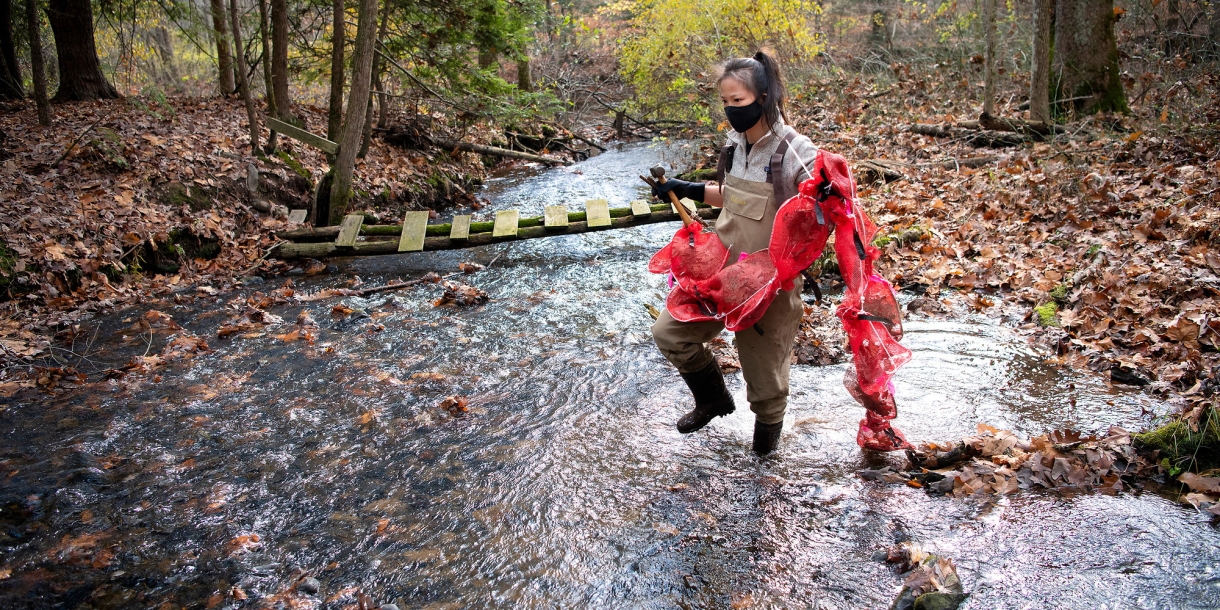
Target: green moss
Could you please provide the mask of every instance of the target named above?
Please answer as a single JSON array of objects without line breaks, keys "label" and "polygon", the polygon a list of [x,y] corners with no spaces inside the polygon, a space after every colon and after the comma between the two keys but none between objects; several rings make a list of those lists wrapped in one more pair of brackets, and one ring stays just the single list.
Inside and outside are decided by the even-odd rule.
[{"label": "green moss", "polygon": [[275,151],[275,155],[289,167],[296,174],[308,180],[312,178],[311,174],[291,153],[284,149],[279,149]]},{"label": "green moss", "polygon": [[677,176],[676,177],[681,180],[692,181],[701,181],[714,180],[716,177],[716,168],[701,168],[684,173]]},{"label": "green moss", "polygon": [[1102,246],[1099,244],[1094,244],[1087,249],[1085,255],[1088,258],[1093,258],[1096,254],[1102,250]]},{"label": "green moss", "polygon": [[1058,305],[1053,300],[1035,308],[1034,312],[1037,318],[1037,322],[1043,326],[1059,326],[1057,318]]},{"label": "green moss", "polygon": [[161,198],[167,205],[176,206],[187,205],[194,213],[214,208],[214,203],[210,196],[201,188],[192,188],[177,182],[171,182],[165,187]]},{"label": "green moss", "polygon": [[1138,447],[1151,450],[1158,450],[1163,459],[1162,464],[1172,476],[1188,471],[1201,471],[1220,467],[1220,413],[1213,407],[1207,409],[1200,419],[1198,430],[1192,430],[1188,423],[1179,418],[1174,418],[1158,428],[1133,435],[1133,439]]},{"label": "green moss", "polygon": [[1049,292],[1049,296],[1053,299],[1056,304],[1063,305],[1067,297],[1070,286],[1068,283],[1061,283],[1054,288]]},{"label": "green moss", "polygon": [[186,258],[193,259],[198,258],[209,260],[216,258],[220,253],[220,244],[213,238],[199,238],[187,227],[180,227],[169,231],[170,238],[167,243],[158,247],[172,253],[179,258]]},{"label": "green moss", "polygon": [[8,248],[4,242],[0,240],[0,291],[8,292],[13,283],[16,279],[17,274],[16,270],[17,256],[15,252]]},{"label": "green moss", "polygon": [[877,235],[873,241],[873,245],[879,248],[883,248],[891,243],[896,243],[902,246],[924,239],[929,234],[928,230],[919,225],[914,225],[897,232],[889,232]]}]

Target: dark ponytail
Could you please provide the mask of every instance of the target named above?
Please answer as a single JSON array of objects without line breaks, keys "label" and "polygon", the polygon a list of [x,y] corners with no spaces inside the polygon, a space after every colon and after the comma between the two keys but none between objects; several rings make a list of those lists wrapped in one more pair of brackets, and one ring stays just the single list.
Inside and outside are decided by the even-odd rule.
[{"label": "dark ponytail", "polygon": [[728,60],[721,64],[717,71],[716,85],[726,78],[733,78],[743,83],[763,107],[763,117],[769,127],[777,122],[781,117],[785,118],[783,106],[786,96],[786,91],[781,70],[775,58],[766,50],[760,49],[752,58],[736,58]]}]

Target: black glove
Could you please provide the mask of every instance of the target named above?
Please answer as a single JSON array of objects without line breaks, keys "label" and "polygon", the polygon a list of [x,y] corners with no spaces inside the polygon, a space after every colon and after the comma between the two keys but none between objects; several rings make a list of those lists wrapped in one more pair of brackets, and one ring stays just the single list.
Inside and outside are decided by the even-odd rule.
[{"label": "black glove", "polygon": [[659,199],[667,201],[666,193],[673,192],[679,199],[688,198],[694,201],[703,202],[705,194],[705,183],[701,182],[691,182],[670,178],[664,184],[658,183],[652,190],[652,194]]}]

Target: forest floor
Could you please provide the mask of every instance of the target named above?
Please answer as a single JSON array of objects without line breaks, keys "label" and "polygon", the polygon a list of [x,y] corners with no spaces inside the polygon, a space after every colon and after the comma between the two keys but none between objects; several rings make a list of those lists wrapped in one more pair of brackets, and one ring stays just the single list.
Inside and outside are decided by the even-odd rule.
[{"label": "forest floor", "polygon": [[[974,120],[978,85],[969,68],[916,70],[896,63],[880,74],[824,69],[806,78],[790,105],[791,121],[819,145],[856,161],[877,160],[904,175],[901,180],[860,185],[860,198],[881,228],[882,272],[898,286],[926,291],[911,307],[935,311],[949,291],[963,297],[978,311],[1016,311],[1024,329],[1051,348],[1061,363],[1107,373],[1115,383],[1135,384],[1180,401],[1188,426],[1217,426],[1214,394],[1220,379],[1220,197],[1220,78],[1195,68],[1188,87],[1168,74],[1142,80],[1130,114],[1084,118],[1067,124],[1068,133],[1046,141],[992,149],[977,149],[964,138],[938,138],[910,133],[908,124]],[[259,168],[261,198],[292,208],[309,208],[310,191],[327,167],[321,152],[281,138],[281,154],[271,158],[250,156],[242,109],[235,99],[132,99],[56,106],[54,127],[36,127],[32,105],[10,107],[0,114],[0,289],[10,297],[0,305],[0,392],[10,393],[49,378],[44,371],[61,366],[47,358],[48,345],[79,330],[79,323],[100,312],[155,295],[231,290],[245,275],[287,270],[264,258],[286,220],[254,211],[246,186],[249,164]],[[375,137],[369,156],[357,163],[355,188],[361,205],[374,214],[396,214],[403,208],[425,208],[447,200],[479,205],[468,190],[484,169],[479,156],[418,153],[395,148]],[[324,110],[309,107],[306,120],[314,133],[324,131]],[[978,167],[957,167],[953,162],[981,156],[997,157]]]}]

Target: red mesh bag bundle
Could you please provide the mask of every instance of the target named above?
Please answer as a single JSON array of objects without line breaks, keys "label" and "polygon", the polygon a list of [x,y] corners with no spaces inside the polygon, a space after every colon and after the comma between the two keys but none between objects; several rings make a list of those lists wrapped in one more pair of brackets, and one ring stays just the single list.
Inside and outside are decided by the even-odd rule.
[{"label": "red mesh bag bundle", "polygon": [[737,263],[721,270],[708,284],[709,295],[719,306],[719,313],[723,316],[726,328],[733,332],[752,327],[764,314],[778,292],[778,284],[775,280],[776,270],[769,251],[765,249],[749,255]]},{"label": "red mesh bag bundle", "polygon": [[860,447],[884,452],[911,447],[902,434],[889,423],[897,414],[891,379],[896,371],[911,358],[911,352],[897,342],[903,337],[901,315],[891,284],[873,272],[873,263],[881,253],[870,244],[878,229],[856,204],[854,183],[844,157],[819,150],[811,178],[800,185],[799,194],[785,202],[777,213],[769,246],[725,268],[728,252],[716,235],[696,225],[679,229],[670,243],[653,257],[648,268],[655,273],[673,273],[676,283],[667,300],[667,309],[677,321],[723,320],[727,329],[736,332],[753,326],[763,316],[780,289],[792,290],[795,278],[821,255],[831,231],[835,232],[834,252],[846,286],[843,299],[836,311],[846,331],[853,354],[853,366],[849,367],[844,382],[850,394],[867,410],[856,439]]}]

